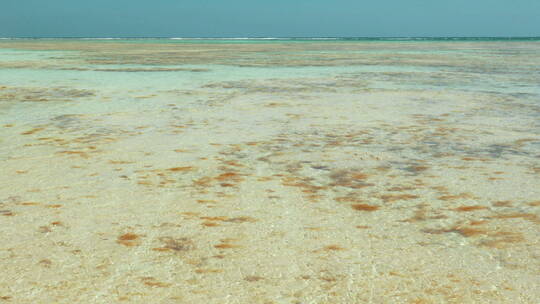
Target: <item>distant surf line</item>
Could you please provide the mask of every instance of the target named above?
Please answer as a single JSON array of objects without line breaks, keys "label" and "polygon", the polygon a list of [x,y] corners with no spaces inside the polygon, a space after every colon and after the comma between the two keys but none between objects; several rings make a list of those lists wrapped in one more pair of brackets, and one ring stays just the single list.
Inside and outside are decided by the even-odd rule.
[{"label": "distant surf line", "polygon": [[210,41],[540,41],[540,37],[533,36],[529,37],[521,36],[501,36],[499,37],[0,37],[0,40],[129,40],[160,40],[199,41],[203,40]]}]

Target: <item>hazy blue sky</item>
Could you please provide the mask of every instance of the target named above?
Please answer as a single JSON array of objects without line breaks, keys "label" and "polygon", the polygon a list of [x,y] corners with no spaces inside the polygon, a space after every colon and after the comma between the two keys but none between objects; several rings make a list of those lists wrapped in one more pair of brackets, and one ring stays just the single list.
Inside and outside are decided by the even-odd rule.
[{"label": "hazy blue sky", "polygon": [[372,36],[540,36],[540,0],[374,0],[370,1],[352,0],[145,0],[0,0],[0,37],[19,37],[23,36],[42,37],[149,37],[238,37],[271,36],[275,37]]}]

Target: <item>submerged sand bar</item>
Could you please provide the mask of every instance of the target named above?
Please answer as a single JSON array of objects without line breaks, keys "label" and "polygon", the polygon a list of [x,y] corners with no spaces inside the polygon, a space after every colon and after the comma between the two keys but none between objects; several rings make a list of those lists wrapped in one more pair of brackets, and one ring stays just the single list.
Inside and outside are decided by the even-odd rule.
[{"label": "submerged sand bar", "polygon": [[156,41],[4,40],[0,42],[0,264],[0,303],[453,303],[538,303],[540,290],[540,42],[426,42],[321,42],[221,43]]}]

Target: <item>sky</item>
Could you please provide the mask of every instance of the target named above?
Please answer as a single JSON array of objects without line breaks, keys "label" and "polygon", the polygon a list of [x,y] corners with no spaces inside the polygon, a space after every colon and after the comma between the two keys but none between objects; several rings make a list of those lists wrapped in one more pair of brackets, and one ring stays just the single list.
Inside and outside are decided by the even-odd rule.
[{"label": "sky", "polygon": [[368,37],[485,36],[540,36],[540,0],[317,0],[122,0],[0,0],[0,37]]}]

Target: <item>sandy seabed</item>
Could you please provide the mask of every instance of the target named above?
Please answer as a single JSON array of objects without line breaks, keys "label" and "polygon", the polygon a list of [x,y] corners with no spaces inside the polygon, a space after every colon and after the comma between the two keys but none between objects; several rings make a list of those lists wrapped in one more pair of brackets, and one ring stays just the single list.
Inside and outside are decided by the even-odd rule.
[{"label": "sandy seabed", "polygon": [[171,43],[156,41],[6,41],[0,42],[0,250],[0,303],[507,303],[538,303],[540,296],[540,50],[540,42],[449,42]]}]

